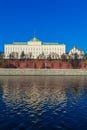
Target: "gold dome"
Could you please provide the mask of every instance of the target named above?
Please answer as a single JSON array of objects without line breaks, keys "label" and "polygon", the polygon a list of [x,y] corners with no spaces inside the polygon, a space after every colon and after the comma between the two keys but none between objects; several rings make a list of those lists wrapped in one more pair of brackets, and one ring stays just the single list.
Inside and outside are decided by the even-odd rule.
[{"label": "gold dome", "polygon": [[35,37],[31,40],[36,41],[37,41],[39,40]]},{"label": "gold dome", "polygon": [[29,40],[32,42],[39,42],[40,40],[36,37],[34,35],[33,39]]}]

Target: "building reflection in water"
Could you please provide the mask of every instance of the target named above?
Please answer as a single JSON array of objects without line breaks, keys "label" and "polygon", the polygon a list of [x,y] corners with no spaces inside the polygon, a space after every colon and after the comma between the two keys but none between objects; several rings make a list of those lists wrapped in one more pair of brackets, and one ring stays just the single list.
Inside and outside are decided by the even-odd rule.
[{"label": "building reflection in water", "polygon": [[14,77],[0,77],[0,84],[3,89],[3,98],[5,102],[6,103],[12,101],[10,102],[14,103],[18,100],[20,100],[20,99],[24,101],[33,107],[33,101],[35,106],[36,106],[40,103],[44,101],[44,105],[45,104],[49,102],[51,105],[51,103],[55,105],[58,103],[63,101],[66,100],[66,90],[67,88],[69,92],[70,90],[73,96],[75,95],[73,94],[79,95],[81,90],[82,93],[82,89],[85,89],[81,86],[87,86],[82,84],[87,84],[86,77],[79,77],[72,76],[74,77],[62,76],[57,77],[55,76],[44,76],[40,77],[38,76],[26,77],[28,76],[22,77],[23,76],[19,77],[12,76]]},{"label": "building reflection in water", "polygon": [[[42,107],[49,102],[51,107],[51,103],[55,105],[60,102],[61,102],[66,99],[65,88],[65,84],[62,78],[60,76],[59,78],[55,77],[37,77],[39,76],[35,77],[16,77],[12,76],[14,77],[1,77],[1,79],[0,79],[3,83],[2,87],[3,89],[3,98],[5,103],[12,102],[13,104],[17,103],[17,100],[21,100],[25,102],[31,106],[34,107],[38,106],[38,103],[39,105],[39,106],[41,105]],[[43,101],[43,104],[40,104],[39,103],[42,103]]]},{"label": "building reflection in water", "polygon": [[87,85],[87,77],[81,76],[83,77],[77,76],[79,77],[73,76],[33,76],[23,76],[19,77],[15,76],[11,77],[12,76],[7,76],[3,77],[0,77],[0,91],[1,89],[0,95],[2,98],[2,99],[6,106],[6,108],[10,110],[10,114],[15,113],[20,115],[21,117],[25,115],[26,114],[30,116],[31,118],[35,117],[36,115],[36,120],[35,119],[31,121],[35,123],[38,122],[39,117],[38,119],[37,117],[43,115],[44,118],[44,113],[49,114],[49,110],[53,112],[52,113],[58,114],[63,108],[67,106],[70,93],[75,99],[75,97],[78,98],[81,96],[83,90],[87,88],[86,83]]}]

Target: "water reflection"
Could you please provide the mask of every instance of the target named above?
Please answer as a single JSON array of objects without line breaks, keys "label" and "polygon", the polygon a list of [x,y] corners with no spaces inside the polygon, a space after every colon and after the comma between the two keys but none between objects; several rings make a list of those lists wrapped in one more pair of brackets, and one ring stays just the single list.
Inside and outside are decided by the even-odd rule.
[{"label": "water reflection", "polygon": [[[86,98],[87,94],[87,77],[83,76],[82,77],[78,76],[79,77],[71,76],[57,76],[59,77],[53,76],[27,76],[15,77],[17,76],[9,77],[11,76],[7,77],[0,77],[0,105],[1,103],[0,112],[0,130],[3,129],[31,129],[59,129],[69,129],[86,128],[87,118],[87,114],[86,110],[87,106]],[[76,125],[82,121],[84,120],[80,127]],[[75,115],[72,114],[75,113]]]}]

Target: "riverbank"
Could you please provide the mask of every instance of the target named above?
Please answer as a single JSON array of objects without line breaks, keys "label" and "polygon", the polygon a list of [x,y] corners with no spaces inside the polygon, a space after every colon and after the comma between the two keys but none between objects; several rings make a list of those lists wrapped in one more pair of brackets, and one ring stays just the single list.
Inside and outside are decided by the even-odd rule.
[{"label": "riverbank", "polygon": [[44,76],[42,75],[51,76],[63,76],[61,75],[69,76],[67,75],[72,76],[82,76],[87,75],[87,69],[6,69],[8,68],[4,69],[6,68],[2,69],[4,68],[0,69],[0,76],[17,76],[15,75],[19,76],[23,76],[21,75],[26,76],[34,76],[32,75],[37,76],[41,76],[39,75]]}]

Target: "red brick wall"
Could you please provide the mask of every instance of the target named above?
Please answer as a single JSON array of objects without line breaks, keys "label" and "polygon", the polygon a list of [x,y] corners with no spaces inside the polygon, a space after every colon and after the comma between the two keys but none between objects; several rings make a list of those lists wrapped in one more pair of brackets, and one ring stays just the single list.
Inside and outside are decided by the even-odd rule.
[{"label": "red brick wall", "polygon": [[87,69],[87,62],[81,62],[79,66],[80,69]]},{"label": "red brick wall", "polygon": [[[8,67],[11,68],[48,68],[51,69],[49,68],[58,69],[72,69],[73,68],[70,62],[64,62],[60,60],[5,60],[5,62],[6,62]],[[85,61],[81,61],[78,67],[80,69],[87,69],[87,62]]]}]

